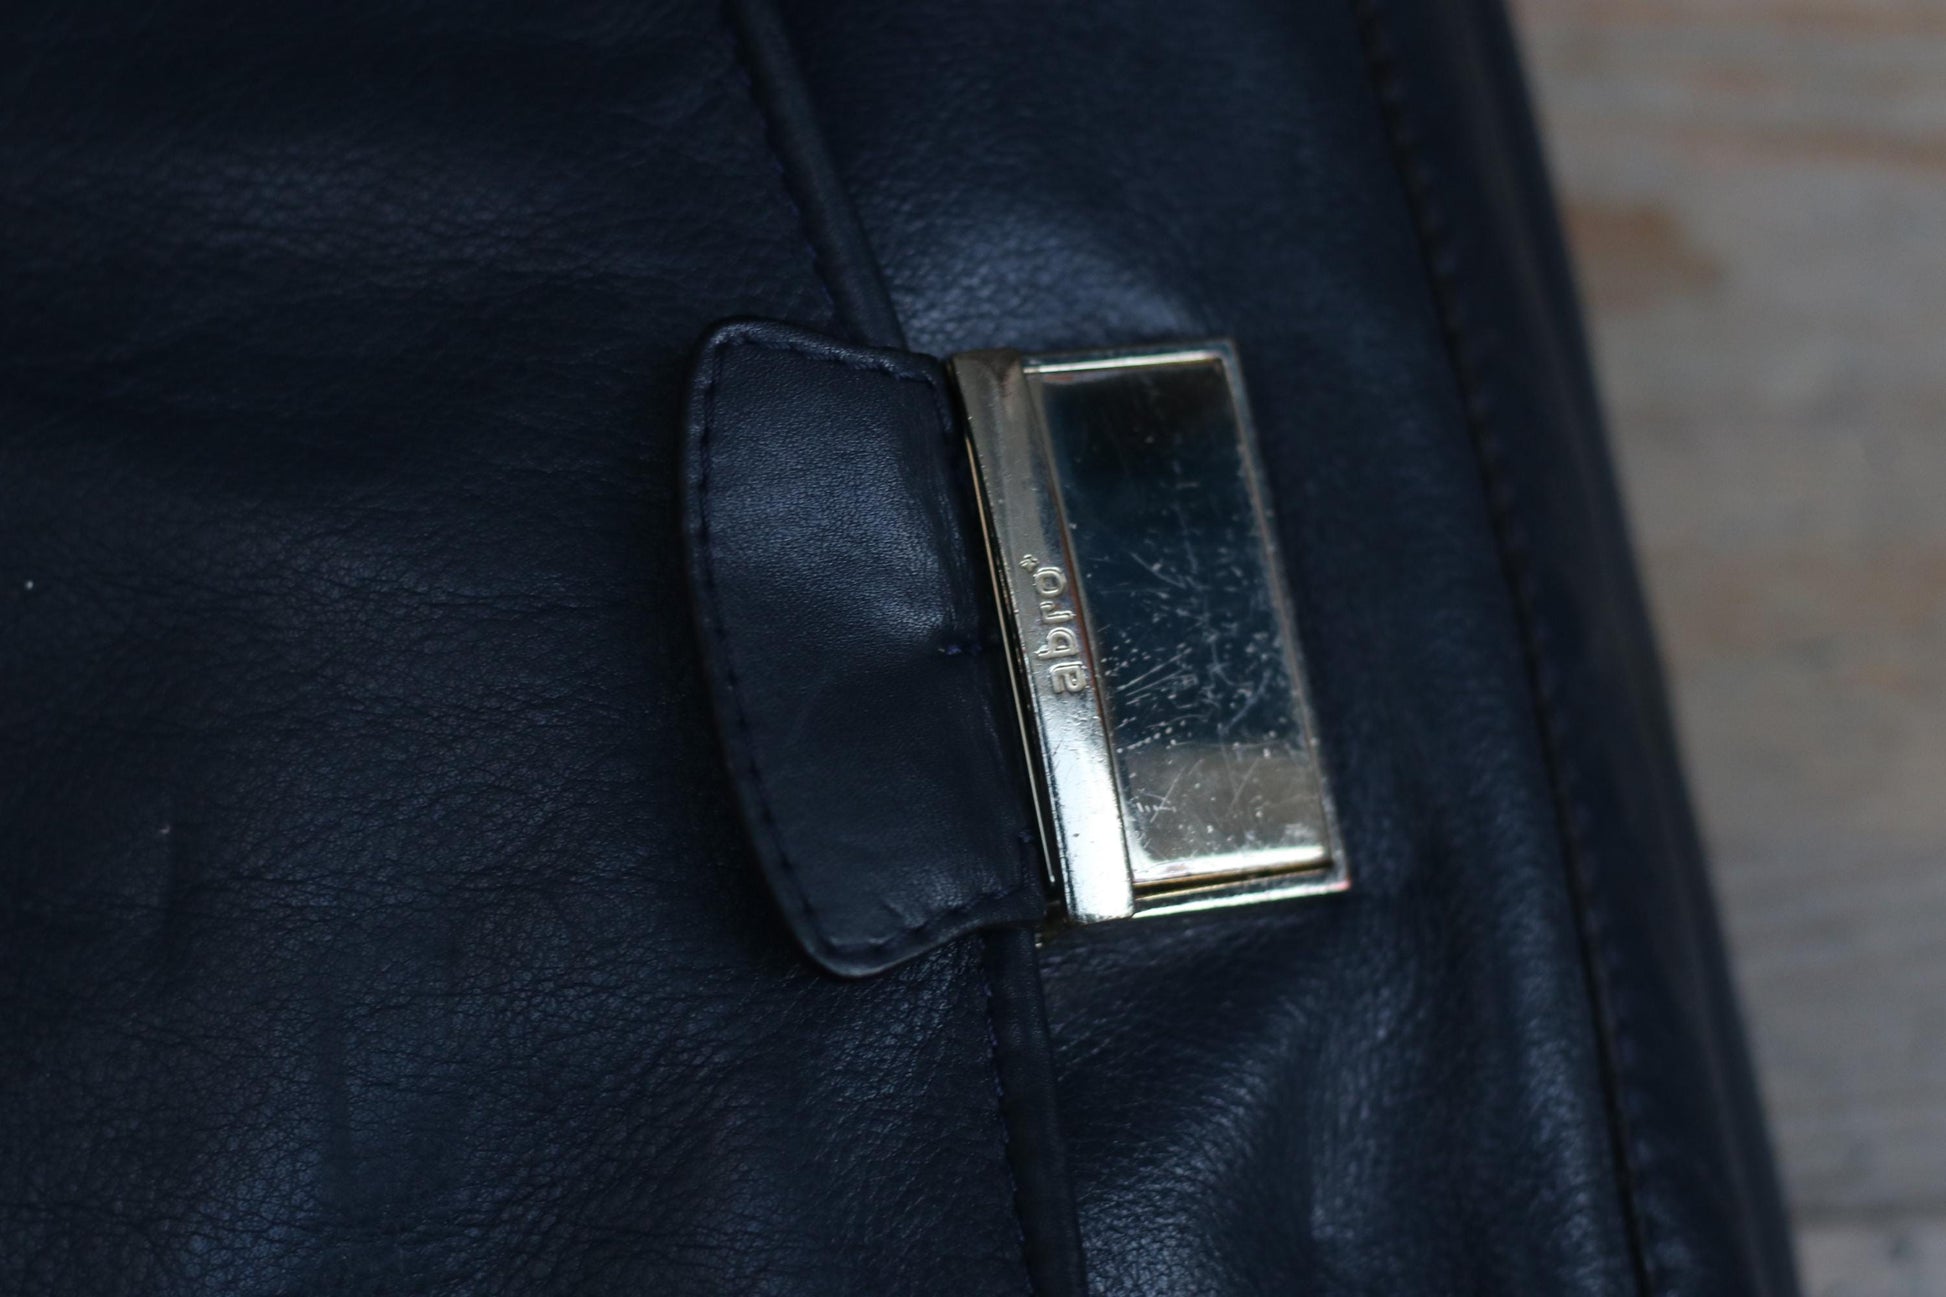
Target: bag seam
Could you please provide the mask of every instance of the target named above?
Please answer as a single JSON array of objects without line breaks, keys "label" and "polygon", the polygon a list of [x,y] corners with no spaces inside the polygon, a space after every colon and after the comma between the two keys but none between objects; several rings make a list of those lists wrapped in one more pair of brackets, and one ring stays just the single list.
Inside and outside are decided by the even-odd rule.
[{"label": "bag seam", "polygon": [[1350,0],[1395,166],[1402,180],[1470,436],[1482,472],[1495,541],[1514,601],[1552,786],[1562,808],[1558,816],[1572,882],[1569,893],[1593,957],[1587,960],[1604,1070],[1613,1089],[1611,1107],[1625,1216],[1644,1291],[1669,1293],[1656,1261],[1652,1225],[1658,1225],[1643,1189],[1643,1166],[1651,1159],[1648,1137],[1640,1128],[1643,1094],[1631,1064],[1639,1056],[1624,1007],[1622,960],[1612,938],[1610,911],[1599,861],[1586,833],[1588,816],[1558,694],[1560,674],[1551,654],[1546,620],[1540,611],[1525,529],[1516,513],[1517,495],[1505,471],[1505,448],[1492,421],[1489,385],[1465,313],[1458,258],[1406,112],[1404,78],[1376,0]]},{"label": "bag seam", "polygon": [[807,256],[815,283],[828,320],[836,327],[842,324],[841,314],[816,243],[810,236],[809,225],[776,141],[769,115],[762,106],[743,49],[738,26],[725,7],[718,5],[718,17],[728,42],[734,75],[757,122],[760,139],[802,250]]},{"label": "bag seam", "polygon": [[[778,173],[782,189],[811,262],[812,269],[834,325],[842,319],[805,213],[800,205],[774,137],[769,116],[750,77],[741,41],[743,30],[727,7],[719,4],[718,13],[729,30],[733,59],[750,101],[762,125],[762,135]],[[997,1028],[991,983],[986,984],[986,1014],[990,1039],[995,1045],[988,1053],[994,1076],[1002,1138],[1002,1161],[1010,1190],[1011,1217],[1019,1242],[1017,1255],[1022,1265],[1025,1291],[1032,1297],[1039,1287],[1027,1245],[1027,1223],[1013,1166],[1004,1089],[1004,1070],[997,1045]],[[1022,867],[1015,887],[935,917],[931,924],[907,937],[908,943],[923,943],[931,926],[959,916],[974,904],[997,903],[1031,889],[1034,881],[1032,867]],[[952,421],[945,417],[947,401],[936,380],[929,372],[924,379],[933,390],[935,413],[950,438]],[[829,941],[817,923],[807,897],[800,896],[807,921],[813,924],[820,940]],[[713,389],[706,403],[705,436],[713,408]],[[890,318],[896,323],[897,311],[888,301],[885,308]],[[703,546],[706,565],[713,564],[706,539]],[[781,853],[781,840],[777,842],[780,860],[789,874],[788,860]],[[709,577],[713,590],[713,566]],[[902,955],[907,946],[896,947]],[[707,473],[707,455],[702,472]],[[773,819],[771,827],[775,836],[776,827]],[[752,771],[756,772],[752,753]],[[883,294],[882,284],[876,290]]]},{"label": "bag seam", "polygon": [[1008,1116],[1009,1101],[1004,1079],[1005,1071],[1000,1060],[1002,1049],[999,1035],[992,973],[988,967],[988,952],[981,950],[978,961],[984,994],[988,1041],[993,1064],[992,1070],[997,1122],[1000,1133],[1001,1160],[1012,1205],[1012,1221],[1027,1280],[1027,1289],[1031,1296],[1035,1287],[1032,1265],[1027,1263],[1028,1243],[1019,1180],[1014,1170],[1011,1126]]}]

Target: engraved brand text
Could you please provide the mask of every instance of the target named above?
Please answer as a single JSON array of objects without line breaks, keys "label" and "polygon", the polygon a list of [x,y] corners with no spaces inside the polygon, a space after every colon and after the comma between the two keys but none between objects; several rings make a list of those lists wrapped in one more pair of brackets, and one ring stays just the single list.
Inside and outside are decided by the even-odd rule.
[{"label": "engraved brand text", "polygon": [[1038,565],[1030,554],[1022,562],[1021,567],[1031,570],[1031,579],[1038,605],[1038,624],[1043,630],[1042,642],[1032,650],[1034,658],[1045,665],[1049,687],[1056,693],[1081,693],[1087,688],[1087,673],[1081,658],[1081,647],[1068,577],[1060,567],[1049,564]]}]

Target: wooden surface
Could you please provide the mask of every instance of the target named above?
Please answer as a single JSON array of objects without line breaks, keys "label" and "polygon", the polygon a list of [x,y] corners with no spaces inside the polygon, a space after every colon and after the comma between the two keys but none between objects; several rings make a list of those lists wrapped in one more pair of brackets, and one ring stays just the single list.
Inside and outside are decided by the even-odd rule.
[{"label": "wooden surface", "polygon": [[1946,0],[1514,0],[1587,295],[1626,493],[1675,690],[1677,709],[1800,1239],[1807,1291],[1820,1297],[1946,1294],[1946,506]]}]

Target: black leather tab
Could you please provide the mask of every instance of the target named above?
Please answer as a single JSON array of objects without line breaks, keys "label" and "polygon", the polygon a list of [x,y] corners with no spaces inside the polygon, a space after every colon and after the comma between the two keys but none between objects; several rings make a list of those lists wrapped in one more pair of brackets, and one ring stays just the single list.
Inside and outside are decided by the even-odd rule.
[{"label": "black leather tab", "polygon": [[1044,910],[1031,813],[1004,680],[985,646],[990,630],[959,437],[949,413],[941,367],[924,356],[844,345],[786,325],[738,321],[715,330],[700,352],[689,396],[686,533],[704,653],[724,743],[754,845],[786,917],[808,953],[828,970],[849,976],[874,973],[977,927],[1036,921]]}]

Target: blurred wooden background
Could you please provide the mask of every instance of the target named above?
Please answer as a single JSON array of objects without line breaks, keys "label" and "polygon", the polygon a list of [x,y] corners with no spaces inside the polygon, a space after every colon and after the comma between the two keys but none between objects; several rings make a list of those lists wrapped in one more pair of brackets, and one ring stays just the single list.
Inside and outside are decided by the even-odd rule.
[{"label": "blurred wooden background", "polygon": [[1800,1240],[1807,1292],[1822,1297],[1946,1295],[1946,506],[1946,0],[1514,0],[1589,305],[1622,475],[1646,572]]}]

